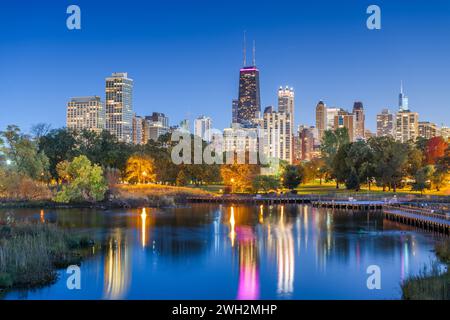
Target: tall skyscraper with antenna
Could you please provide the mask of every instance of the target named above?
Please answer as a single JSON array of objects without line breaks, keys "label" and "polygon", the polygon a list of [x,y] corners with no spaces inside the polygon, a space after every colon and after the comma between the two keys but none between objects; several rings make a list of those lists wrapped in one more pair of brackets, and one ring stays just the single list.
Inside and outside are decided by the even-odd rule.
[{"label": "tall skyscraper with antenna", "polygon": [[399,110],[402,111],[408,111],[409,109],[408,101],[408,97],[404,94],[403,89],[403,83],[401,80],[401,84],[399,98]]},{"label": "tall skyscraper with antenna", "polygon": [[256,59],[255,57],[256,53],[255,44],[253,41],[253,50],[252,65],[247,67],[246,50],[246,44],[245,33],[244,35],[243,58],[243,66],[240,70],[239,83],[239,90],[237,114],[237,123],[238,123],[245,127],[255,127],[261,112],[259,75],[259,71],[256,65]]}]

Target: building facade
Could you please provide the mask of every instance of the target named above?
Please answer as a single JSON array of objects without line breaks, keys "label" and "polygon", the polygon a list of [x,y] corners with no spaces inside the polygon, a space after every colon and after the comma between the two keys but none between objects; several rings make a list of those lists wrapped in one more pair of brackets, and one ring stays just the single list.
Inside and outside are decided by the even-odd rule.
[{"label": "building facade", "polygon": [[421,137],[428,139],[438,136],[440,133],[438,128],[436,124],[435,123],[427,122],[419,122],[418,125],[418,135]]},{"label": "building facade", "polygon": [[283,89],[281,86],[278,91],[278,112],[290,114],[290,121],[292,126],[294,126],[295,101],[294,89],[287,86]]},{"label": "building facade", "polygon": [[202,138],[204,141],[209,142],[211,141],[211,137],[212,123],[211,118],[203,115],[194,120],[194,134]]},{"label": "building facade", "polygon": [[166,117],[164,113],[154,112],[150,116],[146,116],[143,122],[143,138],[145,143],[149,140],[158,141],[159,137],[169,132],[169,121],[168,117]]},{"label": "building facade", "polygon": [[67,128],[74,130],[90,130],[99,133],[105,129],[105,108],[99,96],[88,96],[86,97],[74,97],[67,103],[66,124]]},{"label": "building facade", "polygon": [[286,161],[289,163],[293,163],[293,127],[291,121],[290,113],[276,112],[271,108],[266,108],[263,117],[264,152],[266,156]]},{"label": "building facade", "polygon": [[144,120],[141,116],[137,116],[136,113],[133,118],[132,126],[133,128],[133,138],[132,140],[133,144],[144,144],[147,142],[144,138],[144,133],[143,135],[144,127]]},{"label": "building facade", "polygon": [[405,111],[399,111],[396,115],[396,120],[395,139],[402,142],[406,142],[410,140],[415,140],[418,136],[419,132],[419,117],[417,112]]},{"label": "building facade", "polygon": [[355,138],[356,140],[360,140],[365,138],[365,117],[363,103],[359,101],[356,101],[353,106],[353,110],[355,125]]},{"label": "building facade", "polygon": [[[323,101],[319,101],[316,107],[316,127],[318,131],[318,138],[320,143],[322,139],[325,131],[326,130],[328,129],[327,120],[327,108],[324,102]],[[334,122],[334,118],[333,116],[333,120]]]},{"label": "building facade", "polygon": [[389,136],[394,137],[395,127],[395,115],[391,113],[388,109],[383,109],[381,113],[377,114],[377,132],[376,134],[378,137],[383,136]]},{"label": "building facade", "polygon": [[106,99],[105,103],[106,107],[106,129],[112,134],[116,136],[119,141],[130,143],[132,142],[133,135],[132,131],[133,111],[133,102],[132,98],[133,86],[133,80],[129,78],[127,73],[113,73],[111,77],[106,78]]},{"label": "building facade", "polygon": [[239,86],[239,93],[237,113],[237,117],[236,122],[240,124],[245,127],[256,127],[256,119],[260,117],[261,108],[260,99],[259,69],[254,66],[244,67],[240,69]]},{"label": "building facade", "polygon": [[346,111],[341,109],[335,117],[334,120],[334,130],[345,127],[346,129],[347,127],[350,142],[352,142],[356,141],[355,126],[355,115]]}]

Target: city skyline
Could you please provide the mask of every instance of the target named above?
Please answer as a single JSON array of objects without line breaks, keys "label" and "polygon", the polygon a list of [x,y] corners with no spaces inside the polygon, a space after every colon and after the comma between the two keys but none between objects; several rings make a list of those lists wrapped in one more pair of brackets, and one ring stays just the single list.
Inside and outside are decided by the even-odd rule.
[{"label": "city skyline", "polygon": [[[16,24],[10,23],[20,12],[19,6],[11,4],[9,14],[1,23],[11,34],[7,34],[0,45],[0,65],[9,78],[0,91],[3,101],[12,112],[0,115],[0,127],[15,123],[26,131],[37,122],[48,122],[54,127],[65,126],[65,107],[69,97],[103,95],[104,78],[113,72],[128,72],[135,81],[133,96],[133,111],[138,114],[164,112],[175,124],[188,117],[192,121],[199,115],[204,114],[214,119],[214,127],[221,129],[229,127],[231,120],[230,104],[237,96],[238,72],[242,61],[242,37],[244,29],[258,45],[258,67],[261,73],[261,109],[277,103],[277,89],[287,84],[296,91],[295,128],[300,124],[315,125],[315,105],[321,99],[328,105],[350,110],[355,101],[362,101],[366,112],[366,125],[372,132],[376,132],[376,115],[385,107],[396,113],[399,82],[402,81],[412,110],[420,114],[420,120],[448,126],[449,110],[445,96],[445,80],[450,67],[447,57],[450,52],[450,46],[442,41],[435,42],[442,36],[450,14],[450,5],[440,1],[432,8],[427,8],[426,15],[420,19],[420,4],[399,5],[381,1],[380,6],[383,13],[383,29],[378,31],[369,31],[365,26],[365,4],[355,2],[343,5],[347,10],[340,10],[341,17],[333,17],[335,6],[331,2],[323,1],[329,6],[292,4],[293,13],[298,15],[294,22],[289,23],[274,18],[265,5],[261,4],[259,15],[272,17],[270,33],[255,19],[242,14],[248,4],[239,10],[233,2],[222,8],[226,11],[236,10],[236,22],[219,21],[207,30],[190,20],[185,32],[174,34],[162,28],[167,7],[163,4],[155,5],[154,11],[159,14],[154,34],[151,26],[139,29],[132,20],[137,10],[126,9],[128,25],[116,36],[129,49],[121,52],[123,58],[117,59],[119,52],[104,56],[104,51],[115,48],[115,44],[107,43],[112,37],[101,26],[91,27],[92,16],[101,9],[111,10],[100,5],[80,1],[84,19],[81,31],[68,31],[63,24],[65,16],[55,7],[31,5],[37,16],[46,17],[45,23],[34,20],[36,27],[32,30],[20,24],[21,16]],[[183,4],[178,2],[173,14],[187,23],[182,14]],[[326,34],[332,28],[337,28],[341,43]],[[320,26],[314,18],[301,19],[309,13],[325,23]],[[360,48],[361,55],[350,54],[352,48]],[[404,15],[412,20],[415,16],[419,22],[408,24]],[[283,44],[290,50],[274,50]],[[30,102],[37,98],[42,107]],[[210,12],[210,8],[206,6],[201,13]],[[73,52],[68,51],[67,45],[73,45]],[[157,64],[164,57],[168,63]],[[390,47],[389,57],[383,52]],[[417,51],[416,42],[421,44],[421,49]],[[40,79],[37,83],[33,74]],[[183,49],[182,55],[176,50]],[[207,21],[213,17],[204,17]]]}]

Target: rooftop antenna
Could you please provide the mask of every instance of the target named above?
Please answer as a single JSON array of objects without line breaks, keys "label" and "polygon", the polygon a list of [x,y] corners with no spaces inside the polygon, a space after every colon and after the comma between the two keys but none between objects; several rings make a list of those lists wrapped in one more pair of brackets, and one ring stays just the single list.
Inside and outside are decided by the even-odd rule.
[{"label": "rooftop antenna", "polygon": [[401,79],[401,88],[400,93],[403,94],[403,82]]},{"label": "rooftop antenna", "polygon": [[255,40],[253,40],[253,61],[252,59],[253,66],[256,66],[256,56],[255,58],[256,51]]},{"label": "rooftop antenna", "polygon": [[245,68],[246,64],[246,31],[244,31],[244,36],[243,51],[243,65]]}]

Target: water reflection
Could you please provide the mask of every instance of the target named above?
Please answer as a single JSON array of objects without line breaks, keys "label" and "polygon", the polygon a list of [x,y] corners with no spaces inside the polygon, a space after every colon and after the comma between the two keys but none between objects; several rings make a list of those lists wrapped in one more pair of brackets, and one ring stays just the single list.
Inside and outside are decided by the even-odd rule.
[{"label": "water reflection", "polygon": [[105,253],[104,274],[104,292],[103,297],[106,299],[111,299],[115,300],[124,298],[126,296],[131,280],[131,263],[129,251],[129,246],[124,238],[120,229],[116,229],[113,234],[108,243],[107,249]]},{"label": "water reflection", "polygon": [[[0,211],[0,218],[13,214],[16,219],[34,219],[39,222],[54,222],[73,231],[86,233],[105,245],[99,254],[82,263],[83,285],[83,295],[74,297],[72,292],[65,291],[64,277],[56,284],[43,290],[29,291],[28,298],[43,299],[61,297],[67,298],[138,299],[261,299],[291,298],[296,299],[349,299],[398,298],[400,293],[399,284],[410,275],[417,273],[434,258],[433,247],[435,240],[432,236],[385,220],[381,213],[349,212],[313,208],[301,205],[261,206],[195,205],[183,208],[98,211],[92,210],[31,210],[27,209]],[[382,290],[372,291],[366,289],[366,267],[372,264],[380,265],[384,275]],[[16,293],[9,293],[6,298],[14,298]]]},{"label": "water reflection", "polygon": [[282,206],[278,224],[273,228],[276,235],[276,251],[278,270],[277,292],[281,295],[291,296],[293,289],[295,261],[294,252],[293,227],[291,223],[286,223],[284,216],[284,206]]}]

